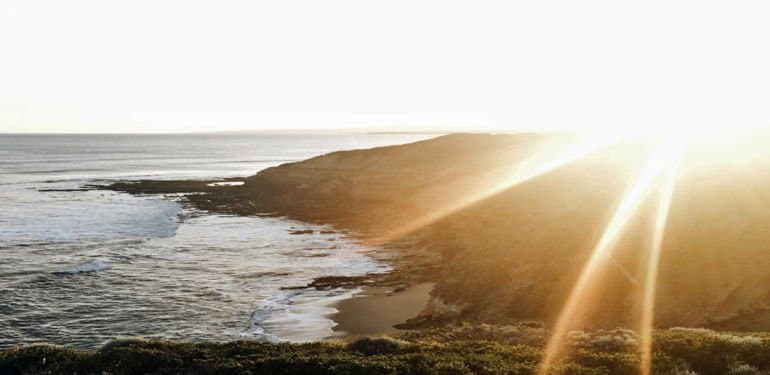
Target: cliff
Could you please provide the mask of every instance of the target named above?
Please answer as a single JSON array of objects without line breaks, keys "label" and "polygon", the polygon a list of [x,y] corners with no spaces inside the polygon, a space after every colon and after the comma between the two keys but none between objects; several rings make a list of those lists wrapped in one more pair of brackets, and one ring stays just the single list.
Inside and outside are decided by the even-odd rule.
[{"label": "cliff", "polygon": [[[552,323],[626,191],[631,187],[656,143],[649,139],[620,142],[570,161],[570,148],[585,141],[578,136],[530,134],[457,134],[405,145],[334,153],[271,168],[246,179],[244,185],[189,197],[202,208],[248,214],[272,212],[306,220],[328,222],[359,232],[364,240],[385,245],[407,239],[412,246],[441,256],[442,270],[428,306],[424,310],[422,320],[453,318],[497,323],[533,319]],[[703,146],[691,149],[682,161],[666,227],[658,276],[656,322],[659,326],[693,326],[732,329],[770,330],[770,231],[766,230],[770,212],[770,175],[766,173],[770,156],[752,140],[730,146],[743,152],[724,151],[722,147]],[[593,294],[583,302],[587,327],[635,326],[638,317],[660,185],[656,184],[626,225],[612,250],[612,262],[603,270]]]}]

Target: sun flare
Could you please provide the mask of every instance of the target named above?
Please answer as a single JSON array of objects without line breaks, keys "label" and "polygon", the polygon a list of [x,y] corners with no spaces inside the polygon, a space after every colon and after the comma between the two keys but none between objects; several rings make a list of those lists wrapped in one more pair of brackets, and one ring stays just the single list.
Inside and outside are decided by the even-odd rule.
[{"label": "sun flare", "polygon": [[707,169],[731,159],[746,163],[752,153],[763,147],[760,140],[752,139],[756,137],[762,139],[763,132],[756,129],[730,129],[723,127],[713,127],[706,129],[699,127],[679,127],[674,129],[643,134],[658,139],[658,147],[650,156],[645,167],[623,199],[585,265],[556,322],[539,368],[541,374],[548,374],[556,360],[567,352],[566,335],[570,330],[580,328],[582,321],[581,311],[589,302],[601,297],[594,294],[598,278],[614,260],[611,255],[616,240],[624,230],[624,225],[635,212],[640,203],[654,186],[658,188],[658,200],[648,256],[646,260],[647,268],[643,285],[639,331],[641,364],[640,371],[641,375],[649,375],[652,370],[652,338],[653,334],[658,271],[667,218],[680,168],[685,155],[690,151],[698,153],[697,163]]},{"label": "sun flare", "polygon": [[541,374],[546,374],[550,370],[554,360],[564,351],[564,339],[569,330],[581,327],[581,309],[586,306],[586,301],[592,298],[591,293],[598,276],[606,268],[609,263],[613,246],[628,221],[653,185],[659,174],[676,155],[677,150],[681,148],[681,143],[673,141],[668,141],[657,148],[650,156],[648,161],[632,186],[626,193],[585,265],[554,326],[551,339],[547,345],[541,367]]},{"label": "sun flare", "polygon": [[770,375],[770,47],[770,1],[565,1],[196,1],[0,0],[0,374],[180,373],[477,374]]},{"label": "sun flare", "polygon": [[[541,375],[549,373],[556,361],[568,351],[565,339],[570,330],[579,328],[583,322],[583,310],[588,302],[601,297],[596,293],[598,279],[609,267],[616,266],[634,285],[637,281],[616,261],[612,254],[617,241],[626,229],[626,225],[637,212],[641,203],[654,192],[657,203],[653,220],[653,231],[649,234],[650,248],[645,261],[646,268],[641,285],[639,333],[640,374],[650,375],[652,366],[652,344],[658,271],[667,219],[680,169],[686,156],[691,153],[697,156],[688,162],[705,169],[728,162],[745,163],[752,158],[748,155],[763,148],[765,131],[755,128],[742,128],[690,126],[680,126],[667,129],[644,129],[621,133],[608,131],[583,137],[580,142],[541,145],[531,156],[511,165],[508,171],[496,170],[491,180],[481,179],[469,193],[458,195],[412,220],[405,222],[375,240],[379,245],[396,240],[482,201],[563,167],[618,144],[640,140],[654,145],[639,173],[619,204],[579,275],[556,321],[539,367]],[[624,149],[614,150],[613,158],[634,160],[634,156],[626,155]]]},{"label": "sun flare", "polygon": [[[627,222],[637,213],[640,204],[654,192],[657,201],[653,231],[649,234],[650,248],[645,261],[646,268],[641,285],[639,333],[640,374],[647,375],[651,374],[652,358],[651,350],[654,322],[658,271],[667,219],[681,165],[688,153],[696,153],[696,160],[690,161],[706,168],[732,159],[744,161],[749,152],[756,151],[761,141],[753,139],[765,133],[757,129],[714,127],[683,126],[672,129],[623,133],[606,132],[600,135],[594,134],[571,144],[544,144],[531,156],[511,166],[507,172],[496,171],[494,179],[475,185],[471,194],[464,194],[447,200],[440,206],[396,227],[375,241],[380,244],[396,240],[475,204],[534,179],[618,144],[640,140],[654,145],[635,181],[626,192],[583,268],[556,321],[540,365],[540,374],[547,374],[556,362],[569,350],[565,340],[570,330],[579,328],[583,322],[583,310],[588,302],[601,298],[596,292],[598,278],[610,267],[618,267],[633,284],[637,282],[615,259],[612,254],[618,238],[624,233]],[[630,157],[629,162],[635,158],[618,148],[612,156],[619,160]]]},{"label": "sun flare", "polygon": [[670,161],[662,183],[662,189],[658,201],[654,224],[654,230],[652,234],[651,248],[647,262],[647,269],[643,293],[642,310],[639,337],[640,335],[641,375],[651,375],[652,363],[652,340],[654,324],[655,300],[658,271],[660,256],[668,214],[675,187],[678,172],[686,145],[681,142],[672,153]]}]

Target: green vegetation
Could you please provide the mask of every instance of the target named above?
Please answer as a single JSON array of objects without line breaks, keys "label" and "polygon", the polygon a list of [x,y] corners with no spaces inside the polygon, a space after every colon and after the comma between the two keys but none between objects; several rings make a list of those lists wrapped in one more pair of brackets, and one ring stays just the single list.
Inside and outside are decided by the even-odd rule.
[{"label": "green vegetation", "polygon": [[[138,339],[114,341],[96,352],[51,345],[37,345],[7,349],[0,353],[0,374],[176,374],[181,373],[238,374],[535,374],[542,351],[543,329],[532,323],[516,326],[467,325],[413,332],[398,339],[363,339],[347,344],[336,343],[280,344],[253,342],[209,343],[192,343],[142,340]],[[673,329],[656,333],[654,348],[654,374],[768,374],[770,369],[770,334],[729,334],[700,329]],[[570,334],[571,355],[560,363],[554,374],[637,374],[639,365],[638,349],[633,332],[619,329],[610,331],[574,332]]]}]

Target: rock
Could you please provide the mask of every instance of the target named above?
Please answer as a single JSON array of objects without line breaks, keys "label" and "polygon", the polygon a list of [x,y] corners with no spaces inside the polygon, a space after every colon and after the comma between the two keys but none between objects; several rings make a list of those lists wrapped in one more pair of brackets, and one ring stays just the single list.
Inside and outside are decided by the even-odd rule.
[{"label": "rock", "polygon": [[324,277],[321,277],[314,280],[306,286],[319,290],[323,290],[339,288],[350,288],[362,285],[369,280],[369,276],[328,276]]}]

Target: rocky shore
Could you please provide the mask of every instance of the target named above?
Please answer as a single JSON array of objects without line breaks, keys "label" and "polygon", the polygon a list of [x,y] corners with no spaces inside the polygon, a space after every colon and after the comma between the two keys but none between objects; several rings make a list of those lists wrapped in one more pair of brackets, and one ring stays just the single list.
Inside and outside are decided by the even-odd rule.
[{"label": "rocky shore", "polygon": [[[221,181],[146,181],[118,183],[103,188],[135,194],[185,194],[186,202],[208,212],[244,215],[276,215],[332,225],[388,250],[379,254],[396,265],[394,274],[359,280],[315,280],[313,287],[371,284],[397,289],[424,282],[436,282],[429,302],[411,323],[418,325],[456,320],[501,323],[529,320],[552,322],[623,194],[629,189],[652,149],[653,142],[644,139],[617,143],[537,177],[520,179],[541,162],[583,140],[579,136],[530,134],[454,134],[411,144],[363,150],[343,151],[269,168],[244,179],[239,187],[212,183]],[[706,148],[689,153],[683,162],[670,212],[660,266],[656,323],[663,327],[680,325],[742,330],[770,330],[770,236],[763,225],[770,216],[770,178],[764,173],[747,174],[733,167],[737,161],[727,157],[699,162],[718,151]],[[631,326],[638,320],[640,282],[643,278],[655,198],[642,201],[613,252],[614,265],[602,277],[600,296],[586,314],[592,328]],[[758,152],[752,161],[754,167],[770,167],[770,156]]]}]

